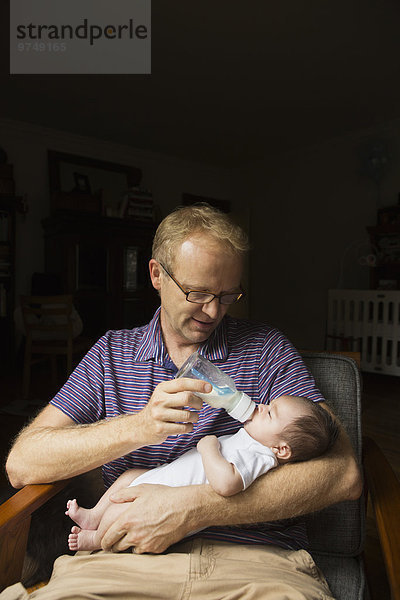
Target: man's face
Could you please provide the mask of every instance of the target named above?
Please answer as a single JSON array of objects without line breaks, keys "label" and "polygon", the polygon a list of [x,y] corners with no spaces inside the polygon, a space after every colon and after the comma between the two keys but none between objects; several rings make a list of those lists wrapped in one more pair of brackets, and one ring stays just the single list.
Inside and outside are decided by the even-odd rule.
[{"label": "man's face", "polygon": [[[184,241],[177,249],[173,265],[165,265],[184,290],[206,291],[215,294],[240,292],[240,284],[242,272],[242,260],[236,256],[227,253],[224,247],[205,234],[197,234]],[[210,304],[197,304],[188,302],[184,294],[170,277],[160,267],[157,271],[158,262],[151,267],[153,286],[160,291],[161,301],[161,321],[164,339],[168,345],[172,340],[174,344],[192,346],[204,342],[216,328],[228,310],[228,306],[220,304],[218,299],[214,299]]]}]

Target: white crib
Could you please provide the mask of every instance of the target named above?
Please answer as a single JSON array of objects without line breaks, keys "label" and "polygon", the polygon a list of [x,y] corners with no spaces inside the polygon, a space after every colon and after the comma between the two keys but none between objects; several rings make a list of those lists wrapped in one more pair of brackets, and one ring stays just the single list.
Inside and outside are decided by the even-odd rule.
[{"label": "white crib", "polygon": [[327,337],[327,351],[346,350],[361,353],[361,367],[363,371],[394,375],[400,376],[400,291],[370,290],[339,290],[329,290]]}]

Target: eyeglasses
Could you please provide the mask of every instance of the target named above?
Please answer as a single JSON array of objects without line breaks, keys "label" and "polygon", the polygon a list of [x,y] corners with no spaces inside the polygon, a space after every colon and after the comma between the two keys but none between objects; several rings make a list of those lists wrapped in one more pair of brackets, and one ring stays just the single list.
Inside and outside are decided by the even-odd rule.
[{"label": "eyeglasses", "polygon": [[161,262],[160,264],[163,269],[166,273],[174,282],[185,295],[188,302],[200,304],[206,304],[212,302],[216,298],[218,298],[220,304],[229,305],[234,303],[240,300],[244,296],[244,292],[240,292],[216,295],[205,291],[194,291],[192,290],[186,291],[182,286],[168,271]]}]

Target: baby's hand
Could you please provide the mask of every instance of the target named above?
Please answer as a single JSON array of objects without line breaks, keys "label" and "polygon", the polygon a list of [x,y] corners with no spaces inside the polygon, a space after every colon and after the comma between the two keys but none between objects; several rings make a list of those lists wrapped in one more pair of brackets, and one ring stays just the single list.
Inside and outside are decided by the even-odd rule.
[{"label": "baby's hand", "polygon": [[220,445],[216,436],[214,435],[208,435],[204,437],[197,443],[197,450],[201,453],[208,450],[217,448],[218,449],[219,449]]}]

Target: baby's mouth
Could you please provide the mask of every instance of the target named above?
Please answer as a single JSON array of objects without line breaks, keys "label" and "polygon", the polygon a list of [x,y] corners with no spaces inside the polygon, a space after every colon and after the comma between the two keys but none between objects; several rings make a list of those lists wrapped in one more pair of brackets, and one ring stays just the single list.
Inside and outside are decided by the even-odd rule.
[{"label": "baby's mouth", "polygon": [[258,410],[258,405],[256,404],[255,408],[251,415],[245,422],[245,424],[251,422],[256,414],[257,414]]}]

